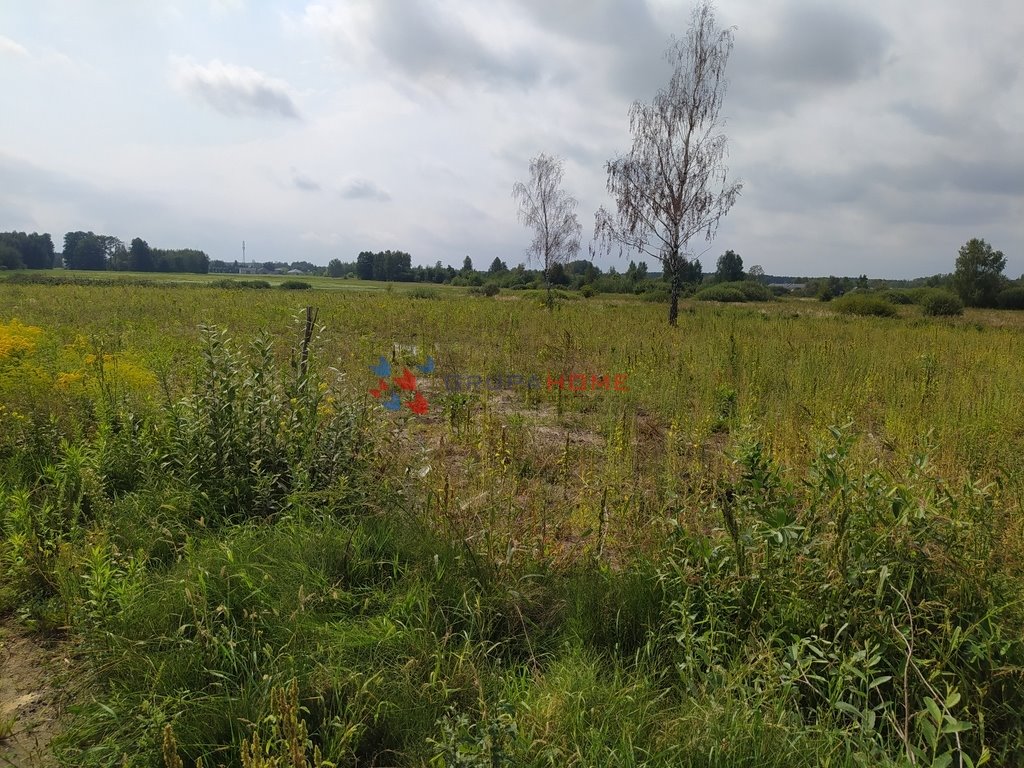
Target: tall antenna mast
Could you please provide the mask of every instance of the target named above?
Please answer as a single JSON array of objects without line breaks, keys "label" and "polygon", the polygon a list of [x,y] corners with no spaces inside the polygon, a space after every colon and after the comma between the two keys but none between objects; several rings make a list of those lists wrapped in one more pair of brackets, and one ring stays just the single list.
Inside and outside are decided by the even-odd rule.
[{"label": "tall antenna mast", "polygon": [[242,243],[242,247],[243,267],[245,264],[245,242],[243,239]]}]

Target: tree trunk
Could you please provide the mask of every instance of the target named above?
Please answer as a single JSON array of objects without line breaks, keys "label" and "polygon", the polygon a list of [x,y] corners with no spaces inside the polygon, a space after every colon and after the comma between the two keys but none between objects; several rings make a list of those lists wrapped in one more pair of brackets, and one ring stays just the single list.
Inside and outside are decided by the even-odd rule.
[{"label": "tree trunk", "polygon": [[681,268],[674,258],[671,260],[667,259],[663,262],[670,277],[670,290],[669,325],[673,327],[677,326],[679,297],[682,290],[682,279]]}]

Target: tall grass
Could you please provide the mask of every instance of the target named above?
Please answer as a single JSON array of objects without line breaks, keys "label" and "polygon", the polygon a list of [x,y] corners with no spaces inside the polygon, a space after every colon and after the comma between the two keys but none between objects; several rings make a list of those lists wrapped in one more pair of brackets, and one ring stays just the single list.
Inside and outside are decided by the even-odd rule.
[{"label": "tall grass", "polygon": [[[333,332],[315,339],[305,365],[287,293],[146,288],[142,300],[129,288],[3,285],[12,316],[41,329],[21,352],[1,358],[0,609],[43,631],[64,628],[79,649],[73,712],[56,746],[62,765],[550,765],[1012,765],[1024,761],[1024,633],[1021,502],[1021,335],[982,313],[951,321],[837,317],[814,304],[779,301],[768,309],[688,307],[677,329],[664,328],[655,307],[631,300],[565,303],[552,314],[521,300],[323,294],[321,316]],[[517,389],[448,393],[442,376],[452,374],[625,375],[629,390]],[[367,368],[384,355],[396,370],[421,364],[429,354],[439,370],[422,381],[430,413],[388,413],[366,392],[376,379]],[[91,299],[77,327],[61,308],[71,295]]]}]

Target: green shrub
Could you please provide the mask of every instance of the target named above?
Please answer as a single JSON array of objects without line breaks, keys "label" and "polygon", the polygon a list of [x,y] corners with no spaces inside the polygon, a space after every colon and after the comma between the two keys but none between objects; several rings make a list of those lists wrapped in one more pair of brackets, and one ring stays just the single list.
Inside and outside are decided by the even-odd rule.
[{"label": "green shrub", "polygon": [[288,290],[307,290],[313,288],[308,282],[291,279],[283,281],[280,285],[280,288]]},{"label": "green shrub", "polygon": [[904,290],[890,289],[876,295],[894,305],[909,305],[914,303],[914,299],[910,292]]},{"label": "green shrub", "polygon": [[897,313],[895,306],[879,296],[862,293],[850,293],[833,300],[832,305],[835,311],[844,314],[865,316],[894,317]]},{"label": "green shrub", "polygon": [[964,305],[961,299],[956,295],[944,289],[928,289],[919,293],[917,302],[922,308],[923,314],[930,316],[957,316],[963,313]]},{"label": "green shrub", "polygon": [[593,286],[588,284],[583,286],[580,290],[581,295],[585,298],[590,298],[594,296],[596,292]]},{"label": "green shrub", "polygon": [[1000,308],[1018,310],[1024,309],[1024,287],[1012,287],[1004,290],[997,295],[996,302]]}]

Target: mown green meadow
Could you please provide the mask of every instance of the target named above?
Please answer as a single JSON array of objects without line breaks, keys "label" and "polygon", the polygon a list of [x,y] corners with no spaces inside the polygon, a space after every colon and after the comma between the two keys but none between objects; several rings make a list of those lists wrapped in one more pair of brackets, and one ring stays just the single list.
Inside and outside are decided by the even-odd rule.
[{"label": "mown green meadow", "polygon": [[[851,317],[812,300],[746,305],[684,304],[677,329],[665,325],[665,305],[628,298],[566,298],[551,313],[529,291],[486,298],[457,290],[247,290],[185,285],[0,284],[0,611],[41,637],[65,637],[76,654],[70,712],[53,747],[62,765],[722,765],[1014,765],[1024,761],[1024,532],[1020,513],[1024,487],[1024,330],[1012,312],[969,310],[962,318],[934,319],[902,306],[897,317]],[[388,411],[370,394],[381,355],[399,372],[434,358],[436,370],[418,379],[430,412]],[[535,375],[543,386],[455,392],[445,380]],[[573,375],[621,377],[628,388],[573,392],[546,383]],[[305,306],[316,306],[318,323],[302,364]]]}]

